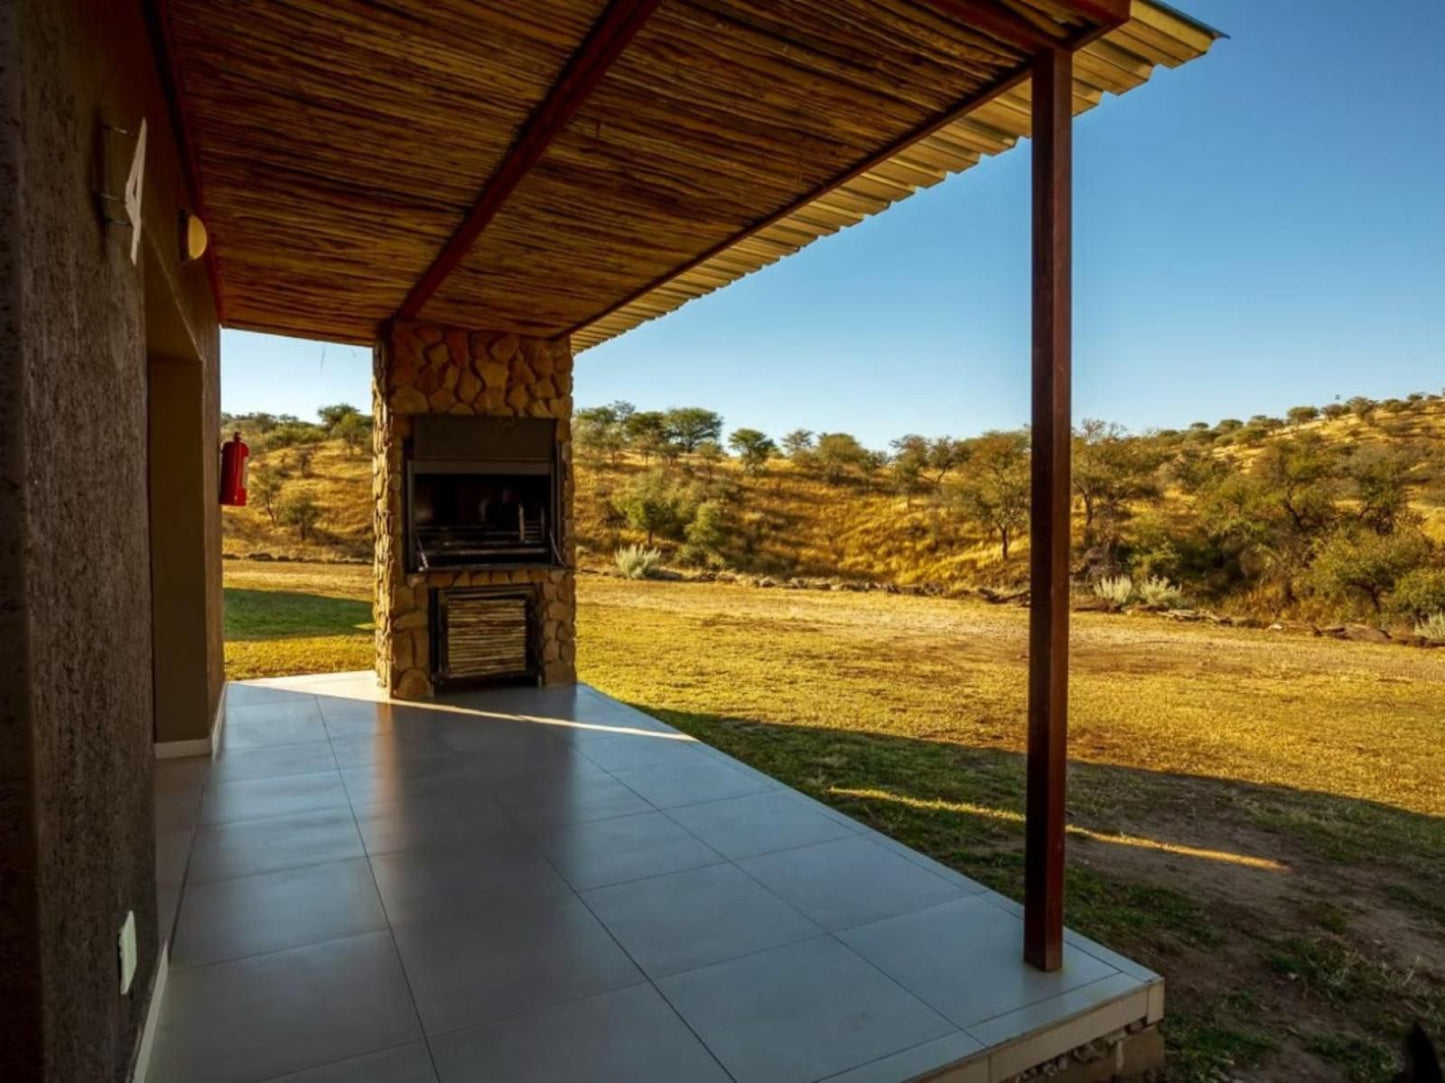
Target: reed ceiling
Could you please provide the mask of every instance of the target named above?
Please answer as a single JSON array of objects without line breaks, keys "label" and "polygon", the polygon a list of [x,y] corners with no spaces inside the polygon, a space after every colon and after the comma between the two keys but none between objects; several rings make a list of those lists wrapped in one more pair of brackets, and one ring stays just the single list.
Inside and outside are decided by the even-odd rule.
[{"label": "reed ceiling", "polygon": [[[1013,44],[963,21],[949,3],[905,0],[661,0],[426,303],[425,317],[467,326],[550,335],[571,332],[582,349],[678,306],[1012,145],[1027,128],[1027,45]],[[481,4],[468,0],[165,0],[160,9],[176,95],[213,249],[224,322],[230,326],[350,342],[370,342],[442,251],[606,9],[607,0]],[[1172,66],[1206,52],[1213,35],[1161,6],[1135,0],[1130,21],[1087,45],[1076,61],[1076,109],[1142,83],[1158,63]],[[1049,36],[1078,39],[1093,27],[1070,6],[1051,0],[1003,0]]]}]

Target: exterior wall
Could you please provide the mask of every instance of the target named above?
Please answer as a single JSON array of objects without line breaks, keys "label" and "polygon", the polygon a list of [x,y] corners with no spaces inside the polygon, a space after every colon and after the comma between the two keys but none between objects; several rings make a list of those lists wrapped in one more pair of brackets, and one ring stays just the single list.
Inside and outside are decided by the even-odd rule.
[{"label": "exterior wall", "polygon": [[[87,0],[21,0],[0,6],[0,424],[0,925],[0,1079],[101,1082],[128,1077],[155,975],[157,956],[153,850],[150,550],[147,508],[147,293],[169,292],[197,353],[214,369],[219,340],[202,267],[179,267],[175,254],[181,175],[140,4]],[[105,133],[102,121],[134,131],[143,116],[148,123],[143,242],[162,274],[131,262],[129,229],[102,223],[95,189],[120,191],[134,138]],[[139,960],[132,991],[119,993],[117,937],[127,911],[136,914]]]},{"label": "exterior wall", "polygon": [[219,635],[221,624],[220,571],[211,559],[219,553],[218,523],[216,410],[206,408],[216,370],[194,358],[175,358],[152,353],[149,358],[149,477],[155,742],[192,741],[209,737],[222,685]]},{"label": "exterior wall", "polygon": [[[542,595],[542,654],[544,683],[569,683],[575,680],[575,561],[571,441],[572,359],[568,342],[408,322],[391,325],[376,349],[374,367],[374,440],[376,669],[379,683],[395,696],[413,698],[430,695],[429,592],[433,587],[536,583]],[[406,572],[403,510],[404,442],[411,436],[413,416],[428,413],[556,419],[563,514],[561,548],[565,568],[413,573]]]}]

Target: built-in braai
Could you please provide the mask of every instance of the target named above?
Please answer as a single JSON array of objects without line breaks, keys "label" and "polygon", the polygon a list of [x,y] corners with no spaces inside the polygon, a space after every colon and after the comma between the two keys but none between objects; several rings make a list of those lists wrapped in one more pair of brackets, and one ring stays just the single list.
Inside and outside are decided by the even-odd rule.
[{"label": "built-in braai", "polygon": [[417,415],[406,462],[407,562],[409,571],[480,569],[523,566],[561,566],[557,526],[560,520],[556,427],[553,419],[481,417],[446,414]]}]

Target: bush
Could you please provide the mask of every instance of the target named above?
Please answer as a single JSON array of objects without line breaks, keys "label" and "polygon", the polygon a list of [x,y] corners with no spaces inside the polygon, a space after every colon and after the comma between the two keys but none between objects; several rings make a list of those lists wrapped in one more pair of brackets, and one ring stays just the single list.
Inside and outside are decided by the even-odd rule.
[{"label": "bush", "polygon": [[615,564],[625,577],[631,579],[656,578],[661,569],[662,556],[659,550],[636,545],[618,548],[614,556]]},{"label": "bush", "polygon": [[1112,577],[1102,577],[1094,583],[1094,591],[1097,596],[1118,609],[1128,603],[1132,597],[1134,592],[1133,582],[1129,576],[1123,575]]},{"label": "bush", "polygon": [[632,528],[645,533],[647,546],[651,546],[657,536],[680,540],[696,514],[698,503],[697,495],[691,487],[673,482],[662,471],[653,471],[635,477],[611,497],[612,505]]},{"label": "bush", "polygon": [[1171,609],[1180,608],[1184,602],[1183,593],[1166,578],[1157,576],[1151,576],[1141,581],[1134,589],[1138,598],[1143,604],[1154,608]]},{"label": "bush", "polygon": [[1432,614],[1429,618],[1418,623],[1415,629],[1416,633],[1432,641],[1445,642],[1445,611]]},{"label": "bush", "polygon": [[1422,567],[1413,570],[1402,576],[1396,584],[1390,600],[1391,608],[1400,614],[1423,622],[1445,611],[1445,567]]},{"label": "bush", "polygon": [[282,524],[294,527],[300,539],[304,541],[311,537],[323,514],[322,508],[310,495],[302,494],[286,500],[277,508],[277,517]]}]

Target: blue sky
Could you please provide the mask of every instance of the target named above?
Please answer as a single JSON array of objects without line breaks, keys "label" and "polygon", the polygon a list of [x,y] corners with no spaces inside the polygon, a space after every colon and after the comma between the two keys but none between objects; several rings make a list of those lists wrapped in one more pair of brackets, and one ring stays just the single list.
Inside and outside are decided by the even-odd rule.
[{"label": "blue sky", "polygon": [[[1146,428],[1262,413],[1359,394],[1386,397],[1445,387],[1445,71],[1437,47],[1445,37],[1445,2],[1397,0],[1378,5],[1342,0],[1181,0],[1189,12],[1231,34],[1197,64],[1157,72],[1150,84],[1079,119],[1075,135],[1075,414]],[[721,411],[730,428],[843,430],[878,448],[904,432],[967,434],[1024,423],[1028,412],[1029,155],[1026,144],[654,323],[579,356],[575,392],[579,406],[625,398],[646,409],[696,403]],[[223,407],[235,413],[258,409],[309,416],[323,402],[369,403],[370,350],[230,332],[223,334]]]}]

